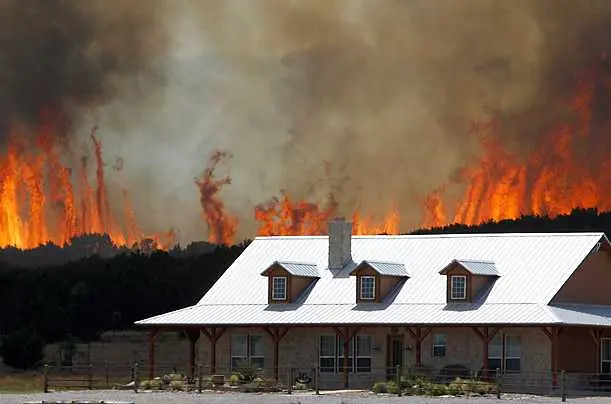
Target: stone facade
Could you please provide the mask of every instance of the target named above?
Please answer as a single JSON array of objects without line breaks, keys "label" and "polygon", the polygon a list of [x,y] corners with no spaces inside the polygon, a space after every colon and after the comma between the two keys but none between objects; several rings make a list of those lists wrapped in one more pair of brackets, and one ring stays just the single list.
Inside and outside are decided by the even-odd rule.
[{"label": "stone facade", "polygon": [[[480,337],[469,327],[456,328],[450,327],[432,328],[430,334],[421,342],[421,357],[422,369],[435,376],[444,366],[460,364],[473,371],[480,372],[483,362],[483,347]],[[349,386],[369,388],[377,381],[384,380],[389,376],[389,337],[402,341],[402,373],[409,373],[416,366],[416,352],[414,340],[403,327],[371,327],[360,329],[359,335],[371,335],[371,372],[349,374]],[[143,364],[148,364],[148,331],[131,331],[104,334],[100,341],[77,345],[77,352],[74,358],[74,364],[85,364],[90,360],[92,364],[99,366],[106,363],[128,366],[137,361]],[[302,372],[312,375],[318,364],[319,341],[320,335],[335,335],[333,327],[296,327],[289,330],[279,344],[279,380],[287,382],[289,368],[295,368],[294,376]],[[541,384],[549,384],[551,365],[551,345],[549,339],[539,327],[523,328],[504,328],[499,333],[519,336],[521,341],[521,375],[510,376],[514,379],[524,377],[541,380]],[[265,376],[272,377],[274,370],[274,345],[271,337],[261,328],[229,328],[217,342],[216,373],[231,374],[231,346],[232,336],[238,334],[262,336]],[[175,367],[187,374],[188,364],[189,340],[177,332],[160,332],[155,340],[156,375]],[[210,373],[210,345],[208,339],[202,334],[197,342],[195,352],[195,362],[202,365],[203,373]],[[343,384],[342,371],[335,373],[320,373],[320,388],[341,388]],[[434,357],[432,347],[434,334],[445,334],[446,354],[442,357]],[[60,346],[55,344],[47,347],[46,360],[52,362],[56,361]],[[342,357],[341,346],[337,354]]]},{"label": "stone facade", "polygon": [[[470,327],[458,328],[442,327],[434,328],[421,344],[422,368],[432,374],[437,374],[444,366],[460,364],[473,371],[480,372],[483,362],[483,348],[481,340]],[[371,372],[350,374],[350,387],[370,387],[374,382],[386,379],[389,369],[388,337],[393,336],[403,341],[403,374],[413,370],[416,363],[416,352],[412,337],[400,327],[372,327],[360,329],[359,334],[372,336],[372,351]],[[290,330],[281,341],[279,347],[279,379],[286,380],[289,368],[295,368],[299,371],[309,373],[318,366],[319,338],[322,334],[334,334],[333,328],[297,327]],[[551,367],[551,343],[542,330],[537,327],[530,328],[503,328],[501,333],[521,337],[521,373],[530,378],[539,375],[548,384]],[[232,335],[236,334],[263,335],[265,363],[264,372],[267,376],[273,375],[273,343],[271,337],[261,328],[234,328],[224,333],[217,343],[217,373],[230,373]],[[342,371],[335,373],[320,373],[320,388],[340,388],[342,384]],[[433,334],[444,333],[447,345],[445,357],[434,357],[432,353]],[[207,368],[210,348],[207,340],[202,336],[197,347],[197,360]],[[342,357],[342,351],[337,354]]]}]

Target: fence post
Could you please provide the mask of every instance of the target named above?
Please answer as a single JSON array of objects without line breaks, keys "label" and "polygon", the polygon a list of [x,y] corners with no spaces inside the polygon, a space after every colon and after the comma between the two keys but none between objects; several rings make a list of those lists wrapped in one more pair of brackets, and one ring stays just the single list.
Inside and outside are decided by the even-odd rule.
[{"label": "fence post", "polygon": [[44,393],[48,393],[48,368],[49,368],[48,364],[45,363],[43,367],[43,389]]},{"label": "fence post", "polygon": [[287,393],[290,394],[292,394],[292,386],[293,372],[293,368],[289,368],[288,373],[288,382],[287,380],[288,388]]},{"label": "fence post", "polygon": [[134,392],[138,393],[139,383],[139,366],[138,362],[135,362],[133,367],[134,383]]},{"label": "fence post", "polygon": [[109,365],[108,360],[105,360],[105,386],[107,390],[109,387],[109,381],[110,377],[109,376]]},{"label": "fence post", "polygon": [[198,365],[198,393],[202,393],[203,377],[202,365],[200,362]]},{"label": "fence post", "polygon": [[566,380],[566,375],[564,370],[561,370],[561,400],[562,402],[566,402],[567,397]]},{"label": "fence post", "polygon": [[496,393],[497,399],[500,399],[501,397],[501,389],[502,391],[501,380],[500,369],[498,368],[496,368],[495,380],[496,386]]},{"label": "fence post", "polygon": [[401,367],[398,363],[396,366],[396,369],[395,380],[398,390],[398,396],[401,396]]},{"label": "fence post", "polygon": [[88,367],[88,390],[92,390],[93,388],[93,368],[92,364],[89,364]]}]

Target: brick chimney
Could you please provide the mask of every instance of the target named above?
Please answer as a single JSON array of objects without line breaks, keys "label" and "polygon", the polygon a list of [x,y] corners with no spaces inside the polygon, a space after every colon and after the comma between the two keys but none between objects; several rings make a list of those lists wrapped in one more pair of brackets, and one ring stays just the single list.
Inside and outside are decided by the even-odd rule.
[{"label": "brick chimney", "polygon": [[328,265],[330,270],[338,270],[343,268],[348,263],[352,261],[351,252],[352,223],[342,218],[335,218],[328,222],[329,247],[328,250]]}]

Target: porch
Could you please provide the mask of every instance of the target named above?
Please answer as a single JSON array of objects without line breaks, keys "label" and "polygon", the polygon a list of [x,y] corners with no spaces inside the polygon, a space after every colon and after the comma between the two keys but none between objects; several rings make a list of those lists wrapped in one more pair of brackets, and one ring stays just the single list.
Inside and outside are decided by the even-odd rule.
[{"label": "porch", "polygon": [[404,375],[419,373],[439,380],[462,376],[493,380],[498,373],[511,384],[520,385],[523,378],[533,390],[556,389],[560,385],[559,375],[561,370],[567,371],[567,383],[582,384],[606,384],[606,378],[593,375],[611,373],[610,331],[600,328],[544,326],[364,326],[352,325],[307,327],[270,325],[258,327],[233,327],[209,326],[182,328],[178,327],[151,328],[150,332],[148,377],[152,378],[157,375],[155,365],[155,340],[159,332],[184,330],[189,339],[189,349],[187,369],[190,376],[194,375],[199,363],[207,374],[230,374],[245,363],[257,369],[258,374],[278,380],[288,380],[290,374],[318,373],[320,387],[324,389],[345,388],[370,388],[375,382],[395,378],[397,369]]}]

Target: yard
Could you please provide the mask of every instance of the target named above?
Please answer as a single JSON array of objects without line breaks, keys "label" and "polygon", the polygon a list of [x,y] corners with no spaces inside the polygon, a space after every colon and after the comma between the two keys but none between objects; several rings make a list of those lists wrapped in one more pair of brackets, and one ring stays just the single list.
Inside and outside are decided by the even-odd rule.
[{"label": "yard", "polygon": [[[357,404],[374,403],[471,403],[476,402],[487,403],[502,402],[525,403],[561,403],[559,397],[541,397],[521,395],[504,395],[500,401],[495,398],[474,397],[466,398],[438,397],[417,397],[377,396],[367,392],[328,392],[317,396],[311,393],[295,393],[291,395],[276,393],[259,394],[255,393],[194,393],[172,392],[136,393],[126,391],[84,391],[74,392],[22,394],[10,393],[0,394],[0,404],[20,404],[28,401],[55,400],[112,401],[132,402],[139,404],[174,404],[207,403],[230,404],[234,403],[265,404],[306,404],[310,403],[323,404],[334,404],[353,403]],[[569,398],[568,403],[586,403],[590,404],[611,403],[611,397],[606,398],[583,398],[575,399]]]}]

